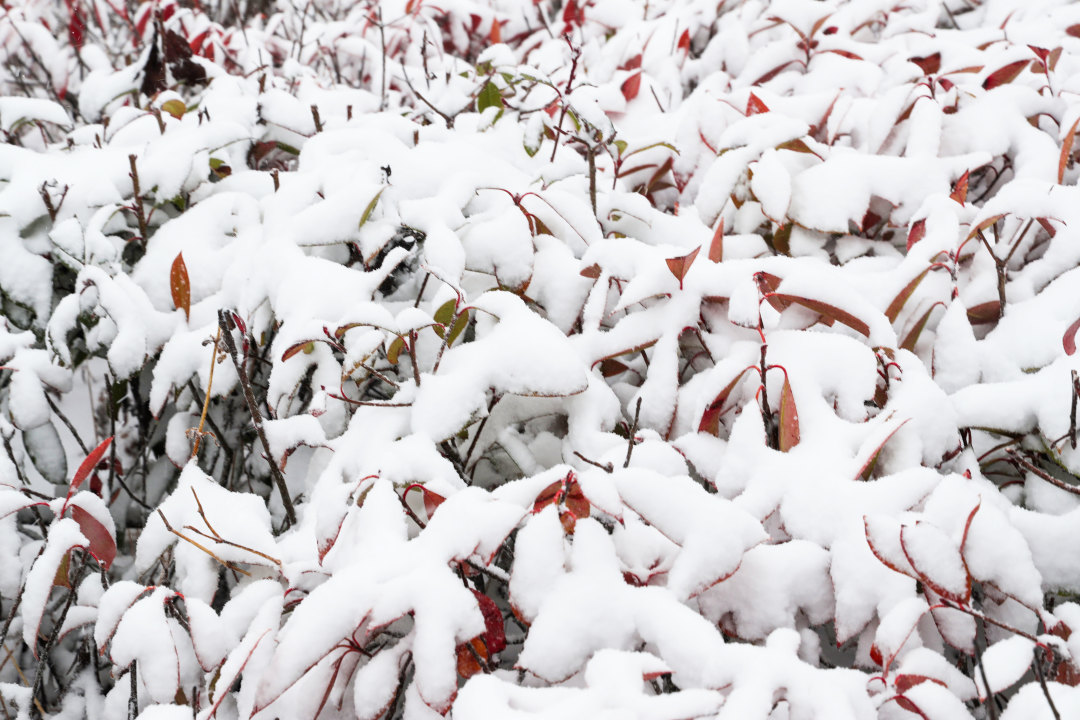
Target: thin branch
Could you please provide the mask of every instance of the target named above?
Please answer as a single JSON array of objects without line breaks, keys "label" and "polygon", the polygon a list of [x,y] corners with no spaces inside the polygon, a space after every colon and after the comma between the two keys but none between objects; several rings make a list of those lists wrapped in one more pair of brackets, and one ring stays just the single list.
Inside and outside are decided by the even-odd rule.
[{"label": "thin branch", "polygon": [[199,549],[227,568],[250,577],[250,573],[229,562],[222,559],[206,547],[173,528],[166,518],[160,508],[157,512],[168,531]]},{"label": "thin branch", "polygon": [[199,424],[196,432],[193,450],[189,459],[193,459],[197,457],[200,443],[203,434],[203,428],[206,421],[210,399],[215,367],[218,359],[218,351],[221,334],[221,326],[219,325],[214,341],[209,371],[207,386]]}]

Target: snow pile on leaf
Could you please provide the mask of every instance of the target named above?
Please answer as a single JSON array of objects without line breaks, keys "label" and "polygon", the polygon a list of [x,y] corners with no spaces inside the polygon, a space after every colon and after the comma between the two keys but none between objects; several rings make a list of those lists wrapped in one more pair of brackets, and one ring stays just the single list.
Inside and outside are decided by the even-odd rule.
[{"label": "snow pile on leaf", "polygon": [[625,1],[503,2],[463,0],[285,4],[19,0],[0,10],[0,231],[0,528],[1,706],[8,717],[426,718],[565,717],[925,719],[1067,717],[1080,711],[1080,568],[1077,334],[1080,330],[1080,200],[1074,139],[1080,127],[1080,9],[1074,3],[941,3]]}]

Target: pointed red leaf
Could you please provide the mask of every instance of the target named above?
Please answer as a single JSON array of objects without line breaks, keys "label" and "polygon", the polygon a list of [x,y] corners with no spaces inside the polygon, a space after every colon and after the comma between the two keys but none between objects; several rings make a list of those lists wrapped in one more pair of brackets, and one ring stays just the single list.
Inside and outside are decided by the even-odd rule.
[{"label": "pointed red leaf", "polygon": [[700,246],[687,255],[679,257],[666,259],[666,263],[670,271],[679,280],[680,289],[682,289],[685,276],[699,253],[701,248]]},{"label": "pointed red leaf", "polygon": [[1076,24],[1068,27],[1065,31],[1067,35],[1074,37],[1080,38],[1080,24]]},{"label": "pointed red leaf", "polygon": [[780,409],[779,448],[781,452],[787,452],[798,444],[800,440],[800,435],[798,414],[793,394],[788,380],[786,376],[781,394]]},{"label": "pointed red leaf", "polygon": [[111,444],[113,437],[107,438],[92,451],[87,456],[80,465],[72,479],[67,496],[68,499],[76,491],[95,468],[101,460]]},{"label": "pointed red leaf", "polygon": [[[914,577],[913,571],[903,554],[899,544],[899,522],[891,518],[881,519],[864,516],[864,534],[871,552],[880,562],[891,570],[909,577]],[[890,548],[891,535],[896,536]]]},{"label": "pointed red leaf", "polygon": [[860,478],[864,480],[869,480],[877,459],[884,447],[897,431],[907,423],[910,417],[902,421],[892,428],[884,438],[880,441],[866,460],[860,467],[856,474],[856,478]]},{"label": "pointed red leaf", "polygon": [[913,246],[925,237],[926,231],[926,219],[920,219],[913,223],[909,232],[907,243],[907,250],[910,251]]},{"label": "pointed red leaf", "polygon": [[626,101],[631,101],[638,95],[641,83],[642,74],[640,71],[634,73],[623,82],[620,89]]},{"label": "pointed red leaf", "polygon": [[922,316],[905,336],[899,348],[914,352],[915,346],[933,311],[939,303],[935,303]]},{"label": "pointed red leaf", "polygon": [[429,521],[430,521],[436,509],[444,502],[446,498],[428,489],[422,484],[418,483],[414,483],[405,489],[403,496],[415,488],[420,490],[422,494],[424,504],[425,512]]},{"label": "pointed red leaf", "polygon": [[770,110],[766,104],[762,101],[752,92],[749,95],[745,114],[748,116],[769,112]]},{"label": "pointed red leaf", "polygon": [[1006,216],[1006,214],[998,214],[985,219],[974,226],[969,232],[966,239],[972,238],[991,227]]},{"label": "pointed red leaf", "polygon": [[724,407],[731,393],[750,368],[748,367],[739,372],[721,391],[705,410],[698,426],[698,432],[705,432],[715,436],[719,436],[719,419],[724,413]]},{"label": "pointed red leaf", "polygon": [[989,90],[1004,84],[1011,83],[1023,70],[1028,64],[1029,60],[1017,60],[991,73],[983,82],[983,88]]},{"label": "pointed red leaf", "polygon": [[833,305],[817,300],[800,296],[781,293],[775,293],[771,296],[788,305],[797,304],[819,313],[830,324],[834,322],[839,322],[853,329],[863,335],[869,338],[870,332],[868,324],[855,316]]},{"label": "pointed red leaf", "polygon": [[924,682],[932,682],[943,686],[947,685],[939,679],[923,675],[904,673],[895,675],[894,683],[896,690],[900,693],[908,692],[911,688]]},{"label": "pointed red leaf", "polygon": [[1000,301],[995,300],[987,302],[968,308],[967,313],[969,321],[972,325],[992,323],[999,319],[1001,306]]},{"label": "pointed red leaf", "polygon": [[691,38],[689,29],[685,29],[681,35],[677,44],[677,48],[685,54],[689,53],[691,42]]},{"label": "pointed red leaf", "polygon": [[496,604],[490,597],[477,591],[473,590],[485,622],[484,642],[489,653],[499,653],[507,647],[503,617]]}]

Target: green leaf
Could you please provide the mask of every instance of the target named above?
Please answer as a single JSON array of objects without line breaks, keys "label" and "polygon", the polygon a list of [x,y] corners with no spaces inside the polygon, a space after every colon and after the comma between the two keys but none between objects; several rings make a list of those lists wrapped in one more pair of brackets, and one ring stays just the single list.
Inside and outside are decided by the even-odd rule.
[{"label": "green leaf", "polygon": [[385,188],[385,187],[378,191],[368,204],[365,209],[358,224],[358,228],[362,227],[367,222],[375,208],[380,197]]},{"label": "green leaf", "polygon": [[477,97],[477,111],[481,113],[489,107],[503,108],[503,102],[501,94],[498,88],[490,79],[483,87]]},{"label": "green leaf", "polygon": [[468,310],[464,310],[454,321],[447,336],[447,345],[451,346],[465,329],[469,323],[470,317]]},{"label": "green leaf", "polygon": [[434,314],[434,321],[442,325],[448,326],[452,323],[455,315],[456,305],[456,299],[450,299],[441,305]]},{"label": "green leaf", "polygon": [[187,112],[187,108],[184,102],[178,99],[172,99],[162,104],[161,109],[171,115],[175,118],[179,119]]}]

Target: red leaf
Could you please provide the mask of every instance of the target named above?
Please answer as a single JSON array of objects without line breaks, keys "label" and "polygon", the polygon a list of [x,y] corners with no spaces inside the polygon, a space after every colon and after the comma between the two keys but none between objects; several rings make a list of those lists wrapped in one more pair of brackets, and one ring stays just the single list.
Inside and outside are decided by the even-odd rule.
[{"label": "red leaf", "polygon": [[748,116],[769,112],[770,110],[766,104],[762,101],[752,92],[749,95],[745,114]]},{"label": "red leaf", "polygon": [[639,52],[638,54],[630,58],[627,62],[622,65],[619,69],[624,70],[635,70],[641,68],[642,62],[642,53]]},{"label": "red leaf", "polygon": [[[885,531],[880,520],[871,521],[870,517],[864,515],[864,534],[872,554],[884,565],[895,572],[911,577],[913,576],[906,558],[902,557],[902,552],[895,555],[890,555],[886,543],[888,537],[881,537]],[[896,520],[883,521],[887,524],[891,522],[890,529],[898,524]]]},{"label": "red leaf", "polygon": [[994,225],[1006,216],[1006,214],[998,214],[985,219],[974,226],[969,232],[967,236],[967,239],[973,238]]},{"label": "red leaf", "polygon": [[1063,337],[1063,347],[1067,355],[1073,355],[1076,351],[1076,336],[1078,331],[1080,331],[1080,318],[1077,318],[1067,329]]},{"label": "red leaf", "polygon": [[424,504],[425,512],[429,521],[430,521],[436,509],[444,502],[446,498],[428,489],[422,484],[418,483],[414,483],[405,489],[403,496],[409,494],[407,493],[415,488],[420,490],[422,494]]},{"label": "red leaf", "polygon": [[869,655],[870,653],[871,660],[879,666],[884,667],[884,660],[880,648],[876,644],[872,644]]},{"label": "red leaf", "polygon": [[1062,148],[1059,156],[1058,169],[1058,183],[1060,184],[1063,180],[1064,173],[1071,155],[1074,142],[1075,133],[1080,125],[1080,118],[1077,119],[1071,126],[1063,141]]},{"label": "red leaf", "polygon": [[670,258],[666,259],[666,264],[673,275],[678,279],[680,288],[682,290],[684,278],[697,256],[701,249],[700,246],[688,254],[682,257]]},{"label": "red leaf", "polygon": [[580,276],[592,279],[598,279],[602,271],[598,264],[595,263],[580,271]]},{"label": "red leaf", "polygon": [[894,683],[896,690],[900,693],[905,693],[913,687],[924,682],[932,682],[946,687],[946,684],[936,678],[923,675],[905,673],[901,673],[895,676]]},{"label": "red leaf", "polygon": [[684,54],[688,54],[690,50],[691,40],[689,29],[685,29],[681,35],[677,44],[677,49],[681,50]]},{"label": "red leaf", "polygon": [[791,304],[797,304],[819,313],[827,320],[833,322],[839,322],[855,330],[864,336],[869,337],[870,331],[867,323],[857,318],[851,314],[832,305],[815,299],[781,293],[775,293],[771,296],[777,299],[787,307]]},{"label": "red leaf", "polygon": [[884,447],[896,432],[907,423],[910,418],[906,418],[890,430],[873,451],[856,473],[856,478],[861,478],[864,480],[869,480],[877,459]]},{"label": "red leaf", "polygon": [[962,176],[958,179],[949,197],[961,205],[965,204],[968,191],[969,177],[969,171],[965,171]]},{"label": "red leaf", "polygon": [[536,498],[532,511],[534,514],[539,512],[549,505],[558,503],[561,499],[563,488],[562,480],[557,480],[544,488]]},{"label": "red leaf", "polygon": [[856,54],[846,50],[838,49],[827,49],[821,52],[833,53],[845,58],[855,60],[862,60],[863,58]]},{"label": "red leaf", "polygon": [[1067,35],[1074,37],[1080,38],[1080,24],[1076,24],[1068,27],[1065,31]]},{"label": "red leaf", "polygon": [[724,414],[723,408],[729,396],[741,379],[751,368],[745,368],[736,375],[721,391],[706,409],[699,423],[698,432],[705,432],[715,436],[719,436],[719,418]]},{"label": "red leaf", "polygon": [[924,75],[931,75],[939,72],[941,63],[941,55],[939,51],[930,55],[922,57],[913,57],[908,60],[918,66],[923,71]]},{"label": "red leaf", "polygon": [[629,370],[629,367],[620,361],[612,359],[606,359],[600,362],[600,369],[601,375],[605,378],[613,377]]},{"label": "red leaf", "polygon": [[935,307],[937,307],[938,303],[933,304],[915,324],[901,342],[900,348],[905,349],[914,353],[915,346],[922,331],[925,327]]},{"label": "red leaf", "polygon": [[99,562],[104,570],[108,570],[115,558],[117,553],[115,540],[107,528],[90,513],[78,505],[71,505],[72,517],[78,524],[83,535],[89,542],[89,551]]},{"label": "red leaf", "polygon": [[789,381],[786,376],[781,394],[780,411],[779,448],[781,452],[787,452],[799,443],[800,437],[798,414]]},{"label": "red leaf", "polygon": [[925,237],[926,231],[926,219],[921,219],[914,222],[910,229],[907,241],[907,250],[910,251],[913,246]]},{"label": "red leaf", "polygon": [[1021,73],[1028,63],[1028,60],[1017,60],[991,73],[983,82],[983,88],[989,90],[1004,84],[1010,83]]},{"label": "red leaf", "polygon": [[[966,604],[971,598],[972,582],[959,551],[952,543],[944,532],[932,525],[922,522],[912,525],[902,526],[900,533],[900,544],[906,558],[918,576],[928,588],[942,597],[960,604]],[[926,561],[932,557],[933,577],[930,573]],[[948,567],[950,560],[954,562],[952,568]],[[955,577],[946,577],[951,572]]]},{"label": "red leaf", "polygon": [[1000,301],[995,300],[980,304],[967,309],[968,320],[972,325],[992,323],[997,321],[1000,316]]},{"label": "red leaf", "polygon": [[712,239],[708,255],[708,259],[715,263],[722,263],[723,254],[724,219],[721,218],[717,226]]},{"label": "red leaf", "polygon": [[583,519],[589,517],[591,512],[591,506],[581,489],[580,485],[576,479],[571,479],[566,486],[566,491],[564,503],[569,512],[573,514],[576,519]]},{"label": "red leaf", "polygon": [[624,81],[621,86],[621,91],[627,101],[633,100],[639,94],[642,73],[640,71],[633,74]]},{"label": "red leaf", "polygon": [[1028,45],[1029,49],[1038,57],[1041,62],[1045,63],[1050,53],[1051,52],[1047,49],[1031,45]]},{"label": "red leaf", "polygon": [[485,622],[484,642],[489,653],[493,654],[503,651],[507,646],[503,618],[496,604],[490,597],[477,591],[473,590]]},{"label": "red leaf", "polygon": [[762,297],[778,312],[782,312],[789,307],[791,303],[775,293],[783,279],[767,272],[762,271],[754,274],[754,278]]},{"label": "red leaf", "polygon": [[70,499],[71,495],[77,490],[101,460],[112,441],[113,437],[110,436],[92,451],[87,456],[81,464],[74,475],[66,497]]},{"label": "red leaf", "polygon": [[177,255],[172,264],[170,274],[170,288],[173,302],[175,307],[184,311],[187,320],[190,320],[191,287],[188,272],[181,252]]},{"label": "red leaf", "polygon": [[294,344],[285,350],[280,360],[283,362],[296,355],[301,352],[308,354],[314,351],[314,341],[310,340],[306,340]]},{"label": "red leaf", "polygon": [[925,720],[930,720],[921,709],[910,700],[902,695],[897,695],[894,699],[901,708],[907,711],[918,715]]}]

